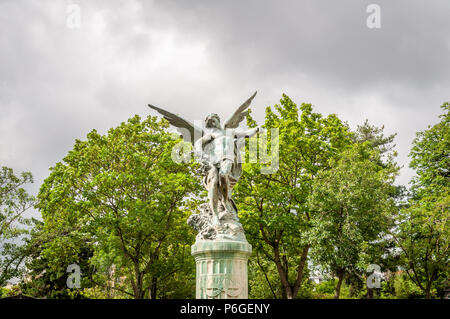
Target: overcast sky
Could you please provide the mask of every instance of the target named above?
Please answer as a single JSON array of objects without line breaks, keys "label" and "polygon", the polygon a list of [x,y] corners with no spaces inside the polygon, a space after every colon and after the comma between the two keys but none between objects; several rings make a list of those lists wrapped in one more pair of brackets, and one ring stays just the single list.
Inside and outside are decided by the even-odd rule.
[{"label": "overcast sky", "polygon": [[[114,1],[0,0],[0,163],[20,171],[31,171],[36,179],[31,191],[35,194],[51,166],[62,159],[73,146],[75,138],[85,139],[86,134],[94,128],[103,133],[136,114],[146,116],[151,113],[146,104],[151,103],[183,115],[192,120],[202,120],[207,113],[214,112],[225,117],[258,89],[251,110],[261,125],[265,107],[278,103],[282,93],[288,94],[297,104],[313,103],[315,111],[325,114],[335,113],[354,128],[367,118],[374,125],[385,125],[385,133],[398,133],[396,140],[399,164],[404,165],[397,183],[406,185],[413,173],[407,166],[409,152],[415,133],[437,122],[441,103],[450,100],[450,0],[391,0],[225,1]],[[373,3],[381,7],[381,29],[367,28],[367,6]],[[80,8],[80,26],[76,28],[76,8]]]}]

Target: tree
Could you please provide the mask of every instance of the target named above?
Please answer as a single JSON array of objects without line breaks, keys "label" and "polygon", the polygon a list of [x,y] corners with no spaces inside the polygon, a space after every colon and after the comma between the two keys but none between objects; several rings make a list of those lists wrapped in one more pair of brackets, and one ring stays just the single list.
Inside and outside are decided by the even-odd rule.
[{"label": "tree", "polygon": [[[62,236],[70,236],[70,233],[63,234],[59,232],[49,232],[44,230],[44,222],[39,220],[33,219],[33,224],[29,234],[25,239],[25,243],[22,247],[21,255],[25,257],[26,275],[22,277],[22,281],[19,283],[20,289],[24,294],[39,298],[61,299],[74,298],[83,298],[82,289],[76,289],[70,290],[67,285],[67,266],[72,263],[63,258],[59,259],[61,265],[57,266],[57,261],[47,259],[53,257],[44,254],[45,246],[57,237]],[[80,269],[82,275],[81,280],[81,286],[84,288],[90,288],[95,286],[91,279],[94,271],[90,264],[90,259],[93,255],[93,248],[88,241],[78,241],[77,254],[69,253],[62,254],[64,256],[73,257]],[[48,267],[50,263],[53,267]]]},{"label": "tree", "polygon": [[424,131],[417,133],[410,155],[411,159],[410,167],[416,170],[416,175],[412,181],[412,195],[409,201],[409,207],[404,208],[398,216],[398,227],[393,233],[397,243],[402,252],[402,266],[408,276],[423,292],[426,298],[431,298],[433,285],[438,286],[442,283],[442,289],[448,287],[449,270],[449,249],[450,229],[449,225],[450,183],[450,103],[444,103],[441,107],[445,113],[440,116],[440,122]]},{"label": "tree", "polygon": [[[278,138],[270,135],[268,143],[269,154],[275,148],[275,143],[279,142],[279,169],[264,173],[264,169],[267,165],[261,162],[265,160],[261,152],[264,147],[264,140],[260,140],[258,164],[248,161],[243,165],[243,173],[235,190],[239,211],[247,237],[259,256],[268,260],[276,267],[281,287],[282,297],[291,299],[297,297],[302,284],[306,279],[308,253],[310,249],[311,243],[305,234],[311,223],[310,209],[307,202],[313,182],[319,172],[329,168],[328,161],[331,157],[336,156],[345,145],[351,144],[350,131],[334,114],[324,117],[318,113],[313,113],[311,104],[302,104],[300,108],[287,96],[283,94],[280,105],[266,108],[266,118],[263,126],[270,134],[272,127],[279,130]],[[246,123],[251,127],[257,126],[255,122],[249,115]],[[264,263],[259,263],[260,271],[264,273]]]},{"label": "tree", "polygon": [[29,172],[24,172],[19,176],[15,175],[13,169],[6,167],[2,167],[0,171],[0,247],[2,252],[0,256],[0,286],[4,285],[6,281],[20,274],[22,257],[20,252],[21,248],[20,242],[22,238],[27,232],[26,226],[30,225],[31,219],[24,216],[24,214],[34,203],[34,198],[28,194],[24,187],[26,185],[33,182],[32,174]]},{"label": "tree", "polygon": [[262,256],[260,252],[256,250],[253,257],[249,261],[249,275],[248,273],[249,281],[249,299],[278,299],[282,294],[283,287],[281,285],[275,264],[270,260]]},{"label": "tree", "polygon": [[[164,293],[164,281],[176,274],[187,273],[187,280],[191,283],[193,265],[190,261],[189,248],[194,236],[186,224],[191,195],[200,190],[200,185],[194,173],[198,167],[193,164],[175,163],[171,157],[172,149],[178,142],[166,131],[168,124],[164,119],[159,123],[155,117],[148,117],[142,121],[138,115],[110,130],[104,136],[94,130],[88,134],[86,141],[76,140],[74,147],[63,160],[55,165],[41,187],[38,197],[39,201],[37,207],[41,210],[44,221],[44,231],[48,234],[60,234],[44,244],[41,256],[48,261],[48,268],[64,272],[67,265],[77,262],[82,248],[86,245],[93,248],[93,255],[90,259],[91,266],[95,267],[94,282],[104,288],[108,287],[135,298],[155,298]],[[108,285],[111,279],[117,284]],[[107,277],[113,272],[114,278]]]},{"label": "tree", "polygon": [[388,229],[390,218],[394,205],[391,195],[393,191],[393,183],[397,172],[396,168],[384,169],[379,165],[379,153],[373,149],[369,142],[353,144],[342,152],[339,159],[332,158],[329,163],[330,169],[319,172],[313,184],[313,190],[309,202],[312,210],[311,227],[309,233],[313,247],[312,256],[321,267],[327,269],[337,276],[338,280],[335,292],[335,298],[339,298],[341,286],[345,275],[350,275],[364,271],[359,264],[361,260],[361,253],[366,251],[371,242],[382,239]]},{"label": "tree", "polygon": [[450,103],[446,102],[441,107],[446,113],[439,116],[442,121],[422,132],[418,132],[413,142],[413,146],[410,155],[411,158],[410,167],[416,170],[416,175],[412,182],[412,190],[414,194],[413,198],[419,199],[423,196],[427,196],[431,195],[435,196],[446,195],[448,191],[450,179]]},{"label": "tree", "polygon": [[419,201],[415,201],[409,208],[402,210],[398,217],[399,224],[398,229],[394,234],[396,241],[402,252],[401,265],[412,282],[418,286],[422,291],[426,298],[431,298],[433,285],[443,284],[442,289],[448,288],[449,269],[449,212],[450,196],[436,198],[423,198]]},{"label": "tree", "polygon": [[[374,289],[367,285],[367,273],[362,269],[368,269],[371,264],[375,264],[380,267],[380,272],[396,272],[398,257],[395,251],[395,244],[390,236],[384,236],[370,243],[366,244],[360,253],[360,271],[352,273],[349,277],[351,292],[356,293],[362,286],[367,290],[366,297],[372,299],[374,295]],[[354,133],[353,140],[356,143],[366,143],[380,155],[370,159],[383,168],[389,168],[394,172],[400,169],[395,160],[397,153],[395,150],[394,140],[397,133],[384,136],[384,126],[378,127],[371,125],[367,118],[362,125],[358,125]],[[395,212],[402,206],[405,193],[405,187],[401,185],[392,188],[391,200],[394,200],[396,204]],[[393,227],[393,219],[390,218],[391,225],[386,227]]]},{"label": "tree", "polygon": [[[372,148],[376,149],[380,155],[379,160],[383,160],[383,155],[385,155],[388,160],[396,156],[394,149],[396,145],[393,143],[395,138],[397,134],[392,134],[388,136],[384,136],[384,126],[378,127],[371,125],[367,119],[362,125],[358,125],[356,129],[355,133],[353,137],[354,142],[358,143],[369,142]],[[390,163],[379,162],[381,165],[385,166]]]}]

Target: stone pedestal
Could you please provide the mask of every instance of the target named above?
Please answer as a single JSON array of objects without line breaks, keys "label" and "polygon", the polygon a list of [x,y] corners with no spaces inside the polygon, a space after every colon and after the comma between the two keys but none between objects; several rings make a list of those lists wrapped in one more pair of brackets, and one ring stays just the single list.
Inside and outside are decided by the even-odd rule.
[{"label": "stone pedestal", "polygon": [[191,246],[191,252],[195,259],[196,263],[196,299],[248,299],[248,286],[247,263],[252,251],[252,246],[245,241],[234,241],[221,239],[223,240],[197,240],[195,244]]}]

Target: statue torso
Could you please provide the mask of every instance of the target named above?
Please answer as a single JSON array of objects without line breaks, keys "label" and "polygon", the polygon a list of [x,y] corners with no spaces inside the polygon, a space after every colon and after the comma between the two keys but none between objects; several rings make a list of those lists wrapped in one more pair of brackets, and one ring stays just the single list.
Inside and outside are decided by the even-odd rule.
[{"label": "statue torso", "polygon": [[210,163],[215,164],[221,163],[224,159],[235,160],[235,145],[234,132],[231,130],[223,130],[215,128],[211,128],[206,131],[207,134],[213,135],[214,139],[210,142],[205,145],[203,150],[205,155],[209,158]]}]

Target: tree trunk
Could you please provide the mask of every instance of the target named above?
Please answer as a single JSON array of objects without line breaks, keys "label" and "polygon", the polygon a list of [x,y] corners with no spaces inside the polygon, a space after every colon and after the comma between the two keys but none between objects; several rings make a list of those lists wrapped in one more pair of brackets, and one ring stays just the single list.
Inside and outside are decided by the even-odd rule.
[{"label": "tree trunk", "polygon": [[344,270],[340,270],[338,273],[338,281],[335,292],[334,299],[339,299],[341,286],[343,280],[344,274]]},{"label": "tree trunk", "polygon": [[134,298],[137,299],[143,299],[145,294],[145,292],[143,289],[143,274],[139,269],[139,263],[134,262],[135,274],[135,285],[133,285]]},{"label": "tree trunk", "polygon": [[373,288],[368,288],[367,286],[367,297],[365,298],[369,299],[373,299]]},{"label": "tree trunk", "polygon": [[288,275],[282,264],[279,252],[279,250],[278,246],[274,246],[276,247],[273,247],[274,253],[274,257],[276,265],[280,278],[283,287],[283,291],[284,291],[286,295],[285,298],[289,299],[293,299],[293,290],[288,281]]},{"label": "tree trunk", "polygon": [[366,299],[373,299],[373,295],[374,291],[373,288],[369,288],[368,284],[367,282],[368,278],[367,276],[363,277],[365,278],[366,288],[367,290]]},{"label": "tree trunk", "polygon": [[281,298],[283,299],[287,299],[287,296],[286,291],[283,285],[281,283]]},{"label": "tree trunk", "polygon": [[349,290],[349,296],[352,297],[354,296],[355,292],[355,287],[353,283],[351,282],[350,281]]},{"label": "tree trunk", "polygon": [[267,275],[267,273],[260,261],[259,256],[258,250],[256,253],[257,261],[257,263],[264,275],[267,283],[274,297],[274,299],[277,299],[277,296]]},{"label": "tree trunk", "polygon": [[157,291],[157,277],[152,277],[151,283],[149,291],[149,298],[152,299],[156,299]]},{"label": "tree trunk", "polygon": [[431,299],[431,283],[432,282],[428,283],[427,284],[425,291],[426,295],[426,299]]},{"label": "tree trunk", "polygon": [[134,298],[137,299],[144,299],[144,292],[142,290],[142,285],[140,283],[136,283],[136,286],[133,292],[134,292]]},{"label": "tree trunk", "polygon": [[303,277],[303,274],[304,268],[306,264],[307,257],[310,246],[311,245],[306,245],[303,249],[297,271],[297,278],[294,286],[293,293],[294,298],[296,298],[298,294],[299,289],[300,289]]}]

